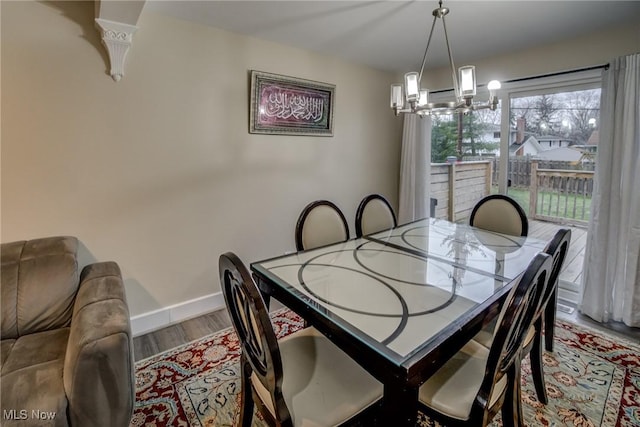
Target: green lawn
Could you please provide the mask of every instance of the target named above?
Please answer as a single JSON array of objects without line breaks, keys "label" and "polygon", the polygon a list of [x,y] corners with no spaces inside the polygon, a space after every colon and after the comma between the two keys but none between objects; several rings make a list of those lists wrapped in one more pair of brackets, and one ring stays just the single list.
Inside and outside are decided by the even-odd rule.
[{"label": "green lawn", "polygon": [[[580,196],[576,197],[563,195],[558,196],[557,193],[539,192],[538,196],[537,213],[540,215],[588,221],[590,217],[590,213],[591,197],[584,198]],[[508,188],[508,195],[518,202],[529,216],[530,198],[530,193],[528,189],[516,188]],[[498,193],[497,186],[492,186],[492,193]]]}]

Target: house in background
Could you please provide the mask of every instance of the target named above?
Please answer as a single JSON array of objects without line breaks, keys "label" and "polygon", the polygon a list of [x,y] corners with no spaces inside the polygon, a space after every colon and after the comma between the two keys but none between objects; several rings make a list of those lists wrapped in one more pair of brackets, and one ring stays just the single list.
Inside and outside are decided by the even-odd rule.
[{"label": "house in background", "polygon": [[515,132],[512,136],[511,143],[509,147],[509,155],[518,157],[523,156],[530,156],[535,159],[556,161],[573,162],[577,162],[581,160],[583,156],[583,152],[574,145],[572,140],[560,136],[550,135],[535,135],[531,132],[525,131],[526,122],[524,118],[518,118],[517,120]]},{"label": "house in background", "polygon": [[568,161],[574,162],[580,160],[582,153],[578,148],[568,145],[568,140],[560,138],[528,136],[522,143],[518,144],[514,142],[510,147],[510,156],[530,156],[535,158],[547,160]]},{"label": "house in background", "polygon": [[[501,134],[501,128],[500,124],[486,123],[483,130],[477,137],[477,142],[484,144],[489,144],[493,145],[494,149],[478,149],[476,156],[499,157]],[[462,144],[466,148],[465,152],[469,153],[471,144],[469,138],[464,138]],[[517,129],[513,128],[510,131],[509,141],[516,141]],[[465,155],[465,159],[472,157],[469,155]]]},{"label": "house in background", "polygon": [[509,145],[509,156],[530,156],[536,159],[568,162],[577,163],[591,162],[595,161],[595,156],[599,139],[599,133],[597,129],[592,132],[586,144],[575,144],[572,140],[559,136],[547,135],[541,136],[537,136],[529,132],[524,131],[524,119],[519,118],[515,131],[511,136],[513,142]]},{"label": "house in background", "polygon": [[583,158],[583,153],[577,149],[570,147],[560,147],[541,151],[532,156],[536,159],[541,160],[547,160],[569,162],[578,162]]},{"label": "house in background", "polygon": [[[484,130],[479,136],[479,142],[484,143],[492,144],[495,148],[491,150],[484,150],[478,153],[479,156],[499,156],[499,151],[501,135],[501,128],[499,124],[486,124]],[[514,139],[517,131],[513,128],[510,132],[510,140]],[[462,144],[468,146],[469,144],[468,139],[464,139]]]},{"label": "house in background", "polygon": [[581,145],[573,145],[573,149],[574,148],[578,149],[584,153],[595,155],[597,151],[598,146],[599,142],[599,132],[596,128],[591,134],[589,138],[586,143],[587,144]]},{"label": "house in background", "polygon": [[535,137],[542,150],[549,150],[563,147],[567,147],[573,144],[573,141],[565,138],[561,136],[547,135],[543,135]]}]

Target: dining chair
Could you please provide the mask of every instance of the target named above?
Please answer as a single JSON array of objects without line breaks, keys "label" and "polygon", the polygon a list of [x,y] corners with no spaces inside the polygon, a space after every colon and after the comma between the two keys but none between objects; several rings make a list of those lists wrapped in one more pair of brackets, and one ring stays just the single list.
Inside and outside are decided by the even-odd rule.
[{"label": "dining chair", "polygon": [[428,380],[419,389],[420,408],[432,419],[448,426],[486,426],[501,409],[504,426],[524,426],[521,406],[520,371],[523,341],[535,314],[539,307],[552,266],[551,256],[540,252],[534,258],[508,294],[502,307],[496,323],[494,338],[489,349],[472,339]]},{"label": "dining chair", "polygon": [[523,355],[529,354],[534,385],[539,402],[547,405],[548,399],[545,388],[542,355],[543,329],[546,351],[553,351],[553,343],[556,307],[557,303],[557,292],[559,277],[570,243],[571,233],[570,229],[559,229],[545,249],[545,253],[550,254],[553,263],[546,288],[542,298],[540,306],[534,316],[533,323],[525,337],[523,345]]},{"label": "dining chair", "polygon": [[346,425],[364,416],[371,416],[376,409],[383,393],[383,386],[354,361],[314,328],[310,327],[293,333],[278,341],[261,295],[247,268],[234,253],[228,252],[219,257],[220,281],[228,312],[241,345],[240,367],[241,371],[240,412],[239,426],[249,427],[252,421],[254,405],[271,426],[283,427],[306,426],[312,427]]},{"label": "dining chair", "polygon": [[[543,341],[544,336],[544,346],[547,351],[553,351],[553,343],[559,276],[570,244],[571,234],[571,229],[559,229],[543,251],[552,257],[552,268],[550,272],[544,294],[541,298],[541,304],[535,315],[531,326],[527,332],[523,344],[523,355],[529,355],[533,382],[539,402],[547,405],[548,399],[545,385],[542,355]],[[493,339],[493,332],[485,329],[475,336],[474,340],[486,347],[490,347]]]},{"label": "dining chair", "polygon": [[492,194],[481,199],[473,208],[470,218],[470,225],[476,227],[487,230],[517,236],[527,236],[528,232],[528,221],[525,213],[521,206],[513,199],[508,196],[500,194]]},{"label": "dining chair", "polygon": [[376,194],[370,194],[362,199],[356,211],[355,223],[356,237],[359,237],[395,227],[397,224],[396,216],[389,202],[382,195]]},{"label": "dining chair", "polygon": [[332,202],[325,200],[318,200],[308,204],[302,211],[298,219],[295,230],[295,244],[298,251],[311,249],[330,244],[348,240],[349,238],[349,230],[347,222],[341,210]]}]

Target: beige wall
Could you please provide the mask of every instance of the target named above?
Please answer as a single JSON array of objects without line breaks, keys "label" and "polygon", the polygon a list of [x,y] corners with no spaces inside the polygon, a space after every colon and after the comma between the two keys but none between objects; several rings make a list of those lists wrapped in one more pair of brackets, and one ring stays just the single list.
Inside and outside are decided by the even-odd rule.
[{"label": "beige wall", "polygon": [[[636,24],[613,28],[573,39],[561,41],[553,44],[544,45],[510,54],[469,62],[476,67],[478,84],[486,84],[489,80],[496,79],[502,81],[588,67],[607,63],[613,58],[638,52],[640,48],[640,27]],[[425,87],[436,88],[452,88],[452,83],[449,68],[442,68],[435,70],[430,70],[425,73]],[[456,66],[467,65],[457,61]],[[455,47],[452,48],[455,60]]]},{"label": "beige wall", "polygon": [[[143,12],[126,62],[124,78],[117,84],[107,75],[108,61],[93,24],[93,3],[2,2],[2,165],[2,242],[61,234],[77,235],[86,249],[82,259],[116,260],[123,270],[132,316],[218,292],[217,259],[223,251],[234,250],[246,263],[294,249],[293,230],[299,212],[309,201],[326,197],[341,206],[352,227],[356,206],[364,195],[378,191],[397,203],[401,123],[388,109],[388,89],[392,76],[339,60],[214,29]],[[333,83],[336,87],[334,138],[249,135],[248,131],[248,73],[255,69]]]}]

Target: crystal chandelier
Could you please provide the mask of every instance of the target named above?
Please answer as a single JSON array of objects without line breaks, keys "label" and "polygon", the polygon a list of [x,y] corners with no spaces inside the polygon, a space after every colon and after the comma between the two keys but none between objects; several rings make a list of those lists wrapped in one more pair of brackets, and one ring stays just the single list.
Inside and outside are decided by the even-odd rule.
[{"label": "crystal chandelier", "polygon": [[[442,0],[439,0],[439,7],[433,10],[433,20],[427,44],[423,58],[420,73],[414,72],[406,73],[404,77],[405,83],[391,85],[391,107],[397,116],[401,113],[411,113],[420,115],[466,113],[473,110],[488,109],[495,110],[498,103],[496,92],[500,87],[500,82],[493,80],[488,83],[489,97],[488,101],[483,103],[474,103],[473,99],[476,94],[476,88],[475,67],[470,65],[461,67],[458,74],[456,73],[448,38],[445,17],[449,12],[448,8],[442,6]],[[428,101],[429,94],[427,89],[421,88],[421,79],[424,69],[428,50],[436,24],[439,17],[442,21],[456,99],[455,101],[434,103]]]}]

